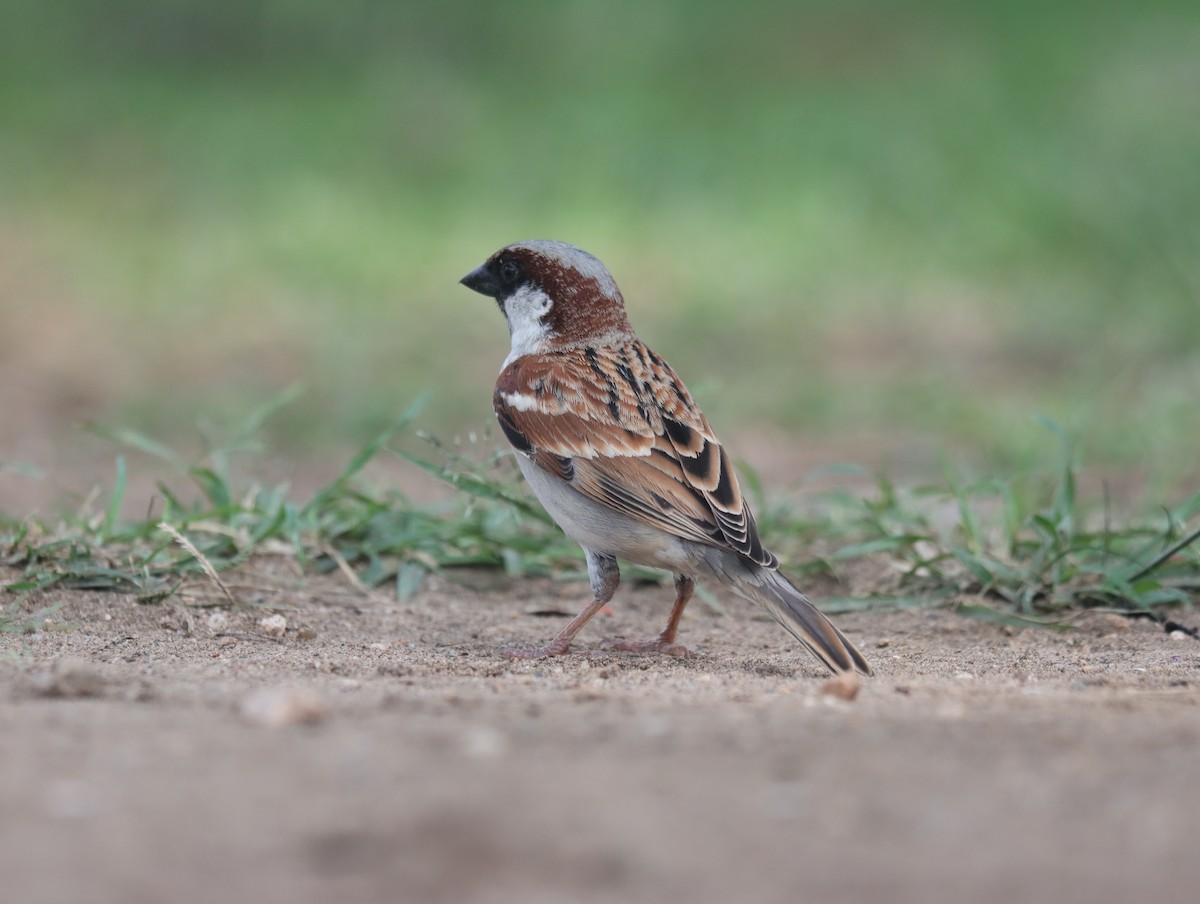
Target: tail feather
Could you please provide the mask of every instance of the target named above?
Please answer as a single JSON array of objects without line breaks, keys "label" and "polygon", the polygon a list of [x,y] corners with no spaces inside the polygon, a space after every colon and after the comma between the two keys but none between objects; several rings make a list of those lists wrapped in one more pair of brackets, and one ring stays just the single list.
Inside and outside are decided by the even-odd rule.
[{"label": "tail feather", "polygon": [[871,667],[856,646],[783,575],[777,571],[761,567],[752,580],[739,582],[741,590],[766,609],[773,618],[796,638],[834,674],[855,670],[865,675],[872,674]]}]

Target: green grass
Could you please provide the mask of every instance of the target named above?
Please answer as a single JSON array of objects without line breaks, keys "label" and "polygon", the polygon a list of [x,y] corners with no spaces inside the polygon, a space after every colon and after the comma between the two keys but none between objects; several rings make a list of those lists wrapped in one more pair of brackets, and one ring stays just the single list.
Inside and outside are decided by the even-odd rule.
[{"label": "green grass", "polygon": [[[124,457],[116,459],[116,478],[107,502],[52,526],[27,520],[0,528],[0,562],[22,572],[6,589],[11,595],[62,588],[114,591],[153,605],[171,598],[185,580],[199,577],[217,582],[229,604],[253,603],[233,598],[218,576],[267,550],[284,551],[314,571],[354,568],[356,583],[387,588],[401,602],[418,592],[427,574],[436,572],[451,578],[462,568],[503,568],[510,574],[583,579],[582,556],[529,496],[509,454],[431,443],[432,454],[421,458],[399,449],[396,440],[411,432],[420,401],[349,460],[339,475],[304,503],[290,499],[285,488],[237,487],[230,475],[230,459],[253,450],[255,433],[288,400],[280,399],[258,410],[198,462],[190,463],[159,442],[128,430],[106,431],[118,441],[163,460],[192,483],[188,494],[159,483],[162,511],[137,522],[120,519],[126,476]],[[1172,608],[1192,611],[1200,590],[1200,494],[1148,516],[1120,517],[1076,497],[1074,451],[1060,430],[1061,454],[1053,466],[1018,478],[964,481],[949,473],[942,485],[902,490],[881,476],[868,492],[826,492],[804,508],[766,498],[755,474],[747,473],[747,486],[756,501],[763,533],[793,573],[839,575],[862,559],[883,560],[897,577],[888,588],[833,607],[872,605],[953,605],[970,614],[1029,623],[1059,619],[1064,612],[1097,606],[1160,618]],[[461,491],[453,502],[437,506],[416,506],[398,493],[373,493],[356,479],[371,458],[398,454]],[[26,623],[4,615],[5,631]]]},{"label": "green grass", "polygon": [[552,537],[548,520],[509,484],[516,470],[507,467],[508,481],[460,470],[439,472],[472,495],[467,506],[417,508],[399,493],[371,494],[356,486],[353,479],[372,458],[389,451],[389,443],[408,426],[420,402],[356,453],[335,479],[302,504],[288,498],[286,487],[237,486],[231,474],[232,459],[258,450],[254,432],[288,400],[281,398],[258,410],[197,462],[189,462],[169,447],[134,430],[93,428],[134,449],[159,459],[191,486],[183,491],[162,480],[157,486],[163,509],[144,520],[125,522],[118,517],[124,503],[125,459],[116,458],[116,480],[104,507],[86,509],[59,524],[49,525],[28,520],[11,524],[0,536],[0,562],[23,569],[23,579],[6,587],[12,593],[61,587],[131,593],[144,602],[161,602],[177,589],[181,578],[212,569],[219,572],[244,564],[267,543],[283,544],[302,564],[330,571],[342,560],[359,566],[361,580],[373,587],[394,580],[399,599],[410,597],[430,570],[472,566],[505,566],[522,573],[543,573],[567,557],[565,539]]},{"label": "green grass", "polygon": [[948,474],[945,484],[902,490],[881,477],[874,498],[856,499],[842,496],[844,529],[861,540],[838,548],[824,565],[836,573],[837,564],[876,553],[891,557],[900,572],[897,589],[916,596],[977,598],[997,604],[1002,611],[1022,616],[1044,616],[1087,607],[1148,612],[1171,606],[1191,607],[1200,592],[1200,558],[1196,544],[1200,536],[1200,494],[1160,510],[1154,517],[1112,522],[1111,513],[1076,499],[1074,463],[1067,457],[1053,473],[1034,475],[1035,488],[1022,481],[993,477],[967,484]]}]

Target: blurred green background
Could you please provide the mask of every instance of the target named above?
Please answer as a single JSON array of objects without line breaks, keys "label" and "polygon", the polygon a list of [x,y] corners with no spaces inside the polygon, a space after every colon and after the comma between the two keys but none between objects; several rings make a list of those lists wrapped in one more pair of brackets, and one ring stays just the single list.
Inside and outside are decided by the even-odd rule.
[{"label": "blurred green background", "polygon": [[275,421],[276,440],[312,454],[358,444],[426,388],[435,390],[422,424],[445,433],[487,426],[492,382],[508,340],[495,306],[456,285],[457,278],[503,244],[533,236],[568,240],[597,254],[616,275],[642,337],[675,364],[723,435],[747,442],[793,434],[815,461],[859,460],[921,472],[949,453],[991,468],[1021,467],[1050,444],[1034,415],[1049,415],[1077,433],[1088,460],[1166,486],[1195,475],[1200,422],[1200,8],[1193,2],[820,2],[441,2],[5,1],[0,18],[0,457],[42,466],[82,419],[98,419],[168,436],[185,434],[199,418],[236,417],[300,379],[308,390]]}]

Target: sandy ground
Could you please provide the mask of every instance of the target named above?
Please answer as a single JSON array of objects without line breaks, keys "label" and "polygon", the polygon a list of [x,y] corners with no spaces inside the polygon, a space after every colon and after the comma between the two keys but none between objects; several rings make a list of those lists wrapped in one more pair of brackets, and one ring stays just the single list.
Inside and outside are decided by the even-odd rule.
[{"label": "sandy ground", "polygon": [[783,631],[736,603],[725,618],[694,602],[682,628],[694,658],[683,660],[597,651],[602,635],[638,636],[655,632],[669,607],[669,589],[630,589],[581,636],[586,654],[541,662],[509,662],[497,654],[501,644],[544,641],[560,627],[583,587],[471,577],[475,590],[439,580],[407,605],[364,595],[332,577],[300,579],[270,559],[232,578],[245,609],[215,609],[205,588],[193,588],[181,602],[141,606],[129,597],[64,591],[22,601],[21,612],[60,604],[35,633],[0,635],[0,865],[5,902],[260,902],[857,901],[1193,901],[1200,881],[1200,643],[1141,622],[1089,614],[1073,632],[1014,631],[940,610],[855,614],[837,619],[877,667],[853,702],[822,692],[824,677]]}]

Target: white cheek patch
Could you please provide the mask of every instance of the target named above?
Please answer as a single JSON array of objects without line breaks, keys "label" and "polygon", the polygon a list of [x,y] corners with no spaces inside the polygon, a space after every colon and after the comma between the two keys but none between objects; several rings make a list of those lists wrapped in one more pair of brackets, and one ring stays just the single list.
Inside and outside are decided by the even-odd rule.
[{"label": "white cheek patch", "polygon": [[524,285],[505,300],[504,309],[511,335],[511,350],[503,366],[522,356],[541,351],[551,331],[544,318],[554,304],[549,296],[539,288]]}]

